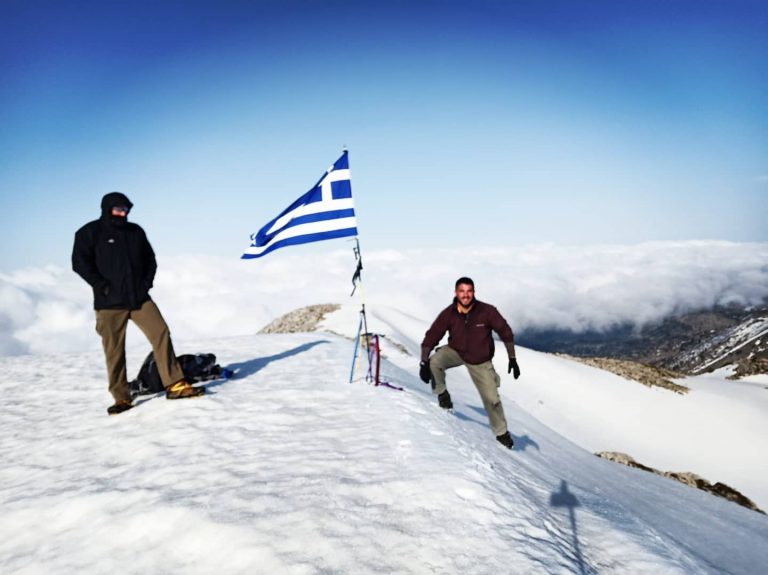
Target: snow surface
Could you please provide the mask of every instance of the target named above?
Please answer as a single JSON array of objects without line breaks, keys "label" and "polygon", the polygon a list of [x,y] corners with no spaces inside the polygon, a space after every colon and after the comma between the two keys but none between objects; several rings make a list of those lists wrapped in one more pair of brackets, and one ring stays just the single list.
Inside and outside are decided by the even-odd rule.
[{"label": "snow surface", "polygon": [[760,384],[764,384],[768,385],[768,374],[759,374],[753,375],[743,377],[740,381],[744,382],[748,382]]},{"label": "snow surface", "polygon": [[[599,459],[569,439],[567,433],[585,427],[576,443],[600,435],[574,413],[600,396],[585,385],[592,380],[616,387],[624,384],[592,368],[520,349],[521,380],[503,376],[502,393],[516,448],[510,453],[495,442],[477,394],[461,368],[450,371],[449,384],[456,408],[453,414],[443,412],[415,374],[416,357],[397,351],[394,340],[413,352],[425,327],[423,320],[385,308],[370,314],[370,328],[389,332],[382,372],[405,391],[365,384],[361,372],[348,384],[352,342],[329,332],[176,341],[178,353],[214,352],[220,363],[236,369],[235,379],[208,383],[205,398],[169,402],[161,396],[142,398],[135,409],[115,417],[105,415],[109,404],[101,352],[0,358],[4,401],[0,405],[0,572],[5,573],[473,573],[761,573],[768,564],[768,517],[667,479]],[[745,452],[763,441],[765,428],[728,430],[730,448]],[[348,306],[325,321],[336,332],[356,327],[355,311]],[[628,382],[626,401],[640,401],[643,393],[665,403],[668,396]],[[129,371],[135,374],[148,349],[140,344],[129,349]],[[562,405],[530,415],[531,402],[549,404],[560,392]],[[563,427],[555,429],[541,422],[558,411]],[[711,423],[723,434],[731,420]],[[722,456],[720,445],[709,450],[713,460]],[[549,394],[536,400],[530,387]]]}]

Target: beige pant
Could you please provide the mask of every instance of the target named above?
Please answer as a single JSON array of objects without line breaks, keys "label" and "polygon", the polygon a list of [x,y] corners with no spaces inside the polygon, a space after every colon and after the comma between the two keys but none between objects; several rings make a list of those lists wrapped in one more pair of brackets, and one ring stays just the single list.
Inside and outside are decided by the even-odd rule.
[{"label": "beige pant", "polygon": [[498,390],[500,383],[500,378],[490,361],[479,364],[468,364],[464,362],[456,351],[447,345],[437,349],[435,354],[430,358],[430,366],[434,383],[433,394],[439,394],[446,391],[446,370],[457,366],[466,365],[472,380],[478,391],[489,418],[490,425],[493,433],[498,436],[508,431],[507,424]]},{"label": "beige pant", "polygon": [[145,302],[139,310],[117,309],[104,309],[96,311],[96,331],[101,337],[106,360],[110,392],[116,401],[130,401],[130,393],[126,373],[125,339],[128,320],[132,320],[143,332],[151,344],[161,380],[166,388],[185,377],[176,359],[170,336],[170,331],[157,306],[151,300]]}]

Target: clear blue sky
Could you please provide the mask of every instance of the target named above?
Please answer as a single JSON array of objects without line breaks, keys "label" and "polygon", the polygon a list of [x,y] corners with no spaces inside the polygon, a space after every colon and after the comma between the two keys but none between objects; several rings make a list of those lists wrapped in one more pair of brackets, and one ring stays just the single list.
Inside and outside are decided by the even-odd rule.
[{"label": "clear blue sky", "polygon": [[768,3],[761,1],[513,1],[363,2],[283,1],[44,2],[33,0],[3,0],[0,27],[0,220],[3,247],[0,270],[50,263],[68,266],[73,232],[98,214],[101,195],[117,189],[134,200],[133,220],[144,226],[159,255],[208,254],[238,257],[255,231],[313,185],[347,145],[363,249],[484,245],[630,243],[653,240],[719,239],[768,242]]}]

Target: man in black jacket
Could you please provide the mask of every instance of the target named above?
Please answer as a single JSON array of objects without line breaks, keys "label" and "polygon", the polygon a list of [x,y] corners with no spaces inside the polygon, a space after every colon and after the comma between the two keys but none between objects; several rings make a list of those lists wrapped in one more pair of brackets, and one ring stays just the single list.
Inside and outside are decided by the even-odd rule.
[{"label": "man in black jacket", "polygon": [[[509,359],[508,372],[514,372],[515,380],[521,375],[516,359],[513,333],[509,325],[494,306],[476,300],[474,296],[474,283],[470,278],[462,277],[457,280],[455,286],[455,297],[453,303],[441,312],[426,333],[421,345],[420,377],[426,384],[431,381],[440,406],[450,410],[453,405],[445,383],[445,370],[465,364],[480,395],[489,418],[491,428],[499,442],[508,448],[512,448],[513,440],[509,433],[498,390],[500,379],[493,366],[494,344],[492,332],[496,332],[506,347]],[[430,359],[430,353],[443,337],[447,330],[449,334],[448,345],[439,347]]]},{"label": "man in black jacket", "polygon": [[126,375],[125,338],[128,319],[134,321],[150,341],[168,399],[193,397],[204,393],[204,388],[193,387],[185,381],[183,372],[176,359],[168,327],[158,309],[149,296],[157,266],[154,252],[142,228],[126,220],[132,204],[126,196],[116,191],[103,196],[101,207],[101,218],[87,223],[76,232],[72,255],[72,267],[93,289],[97,333],[101,336],[106,359],[110,391],[116,403],[107,409],[110,416],[131,409],[132,401]]}]

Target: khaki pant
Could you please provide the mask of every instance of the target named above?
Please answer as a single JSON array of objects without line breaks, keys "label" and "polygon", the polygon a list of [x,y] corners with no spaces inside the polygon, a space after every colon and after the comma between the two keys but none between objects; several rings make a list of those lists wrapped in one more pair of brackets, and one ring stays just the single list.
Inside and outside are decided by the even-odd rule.
[{"label": "khaki pant", "polygon": [[184,378],[183,372],[176,359],[172,344],[168,327],[156,305],[151,300],[145,302],[139,310],[117,309],[104,309],[96,311],[96,331],[101,337],[106,360],[110,392],[116,401],[130,401],[130,390],[127,382],[126,369],[125,338],[128,320],[132,320],[143,332],[151,344],[161,380],[166,388]]},{"label": "khaki pant", "polygon": [[489,418],[491,429],[496,436],[504,434],[508,430],[506,420],[498,391],[500,383],[500,378],[490,361],[479,364],[468,364],[464,362],[456,351],[447,345],[437,349],[435,354],[430,358],[430,367],[434,381],[433,393],[438,395],[446,390],[446,370],[457,366],[466,365],[472,380],[478,391]]}]

